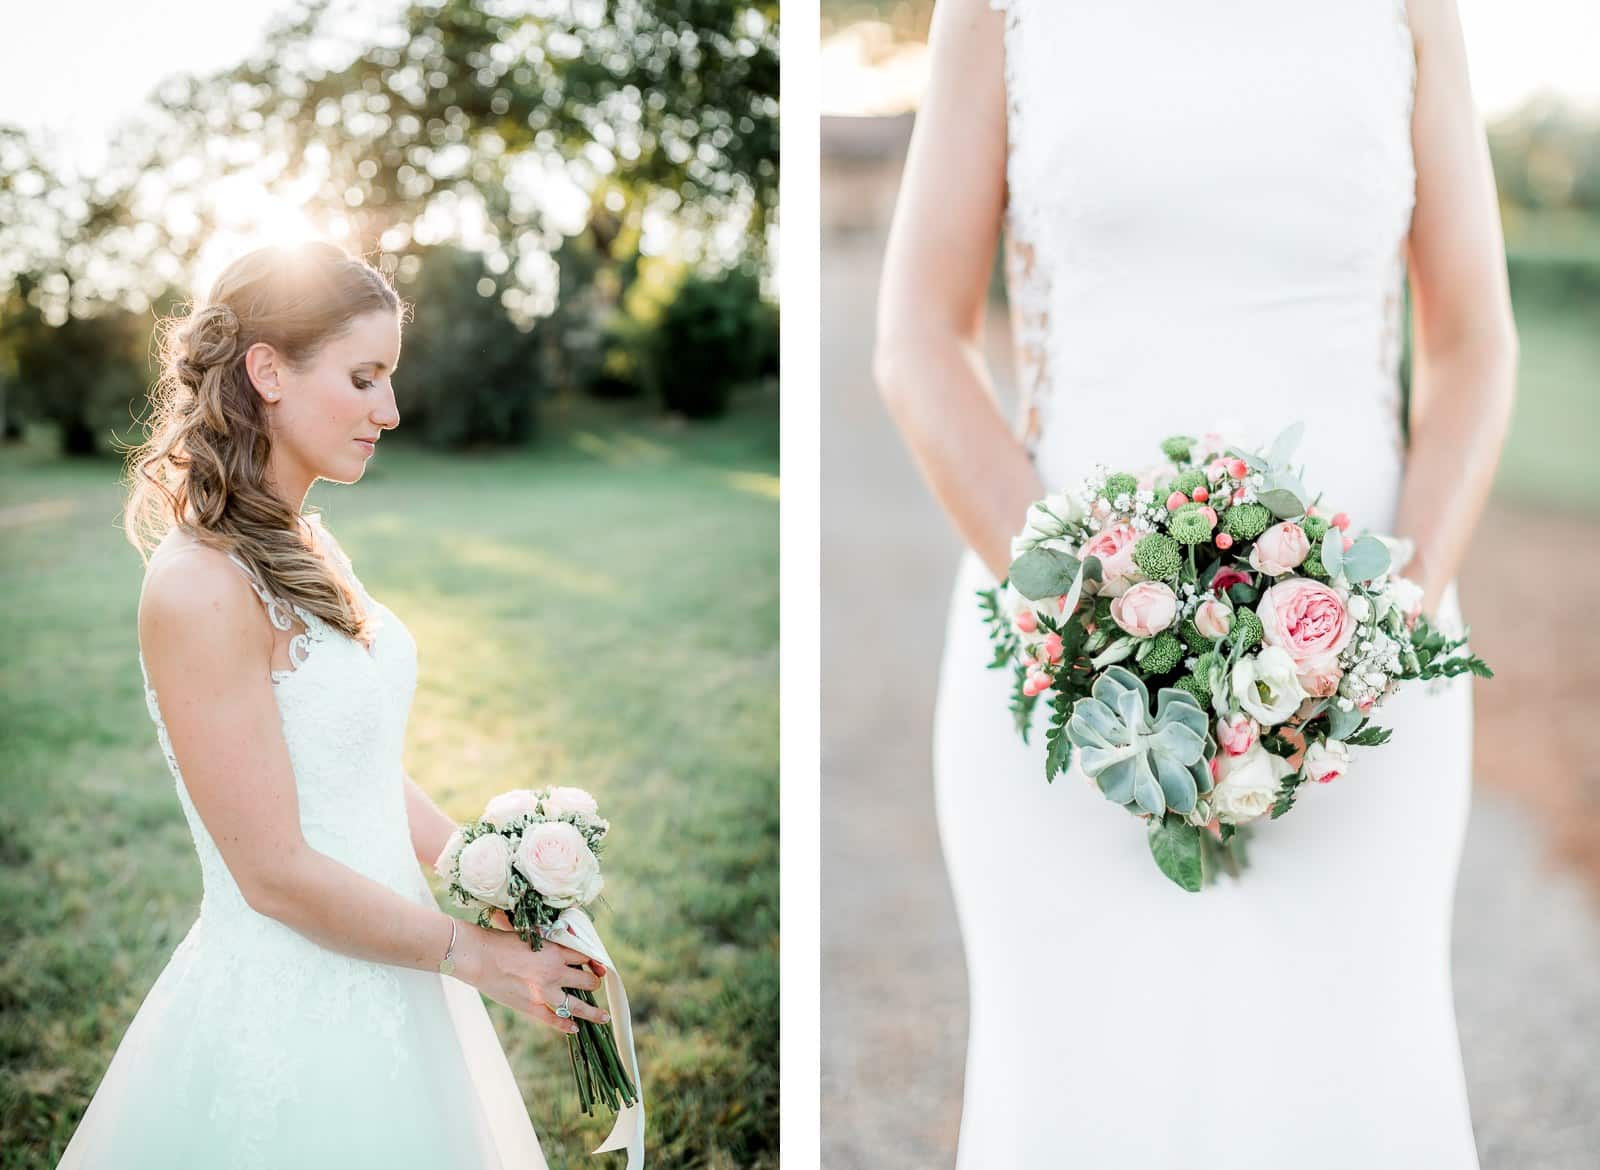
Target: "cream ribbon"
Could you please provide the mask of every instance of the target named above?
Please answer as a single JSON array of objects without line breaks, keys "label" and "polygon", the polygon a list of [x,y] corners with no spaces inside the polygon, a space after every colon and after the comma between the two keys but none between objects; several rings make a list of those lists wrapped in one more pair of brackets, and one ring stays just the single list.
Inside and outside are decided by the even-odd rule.
[{"label": "cream ribbon", "polygon": [[593,1152],[597,1154],[626,1148],[628,1155],[626,1170],[643,1170],[645,1116],[642,1087],[633,1040],[630,1011],[622,980],[591,920],[581,908],[564,909],[553,924],[541,932],[545,938],[600,962],[607,969],[603,980],[612,1029],[622,1066],[634,1085],[637,1094],[635,1103],[620,1110],[610,1134]]}]

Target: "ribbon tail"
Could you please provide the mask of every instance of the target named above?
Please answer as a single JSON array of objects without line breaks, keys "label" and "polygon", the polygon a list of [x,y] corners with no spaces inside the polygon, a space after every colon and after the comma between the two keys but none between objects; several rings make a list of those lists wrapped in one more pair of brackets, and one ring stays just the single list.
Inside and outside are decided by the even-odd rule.
[{"label": "ribbon tail", "polygon": [[603,964],[607,972],[603,979],[613,1035],[623,1069],[633,1083],[637,1100],[618,1112],[612,1131],[593,1153],[626,1149],[628,1155],[626,1170],[642,1170],[644,1163],[645,1114],[642,1083],[635,1051],[628,1000],[622,980],[591,920],[581,908],[564,909],[546,936]]}]

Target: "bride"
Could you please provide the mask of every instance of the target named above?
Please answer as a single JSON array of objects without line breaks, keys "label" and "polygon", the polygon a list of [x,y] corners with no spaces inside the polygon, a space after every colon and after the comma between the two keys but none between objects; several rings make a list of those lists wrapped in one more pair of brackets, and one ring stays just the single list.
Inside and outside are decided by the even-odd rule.
[{"label": "bride", "polygon": [[566,1033],[606,1014],[565,992],[597,987],[603,967],[554,942],[535,952],[508,929],[486,930],[441,912],[418,865],[433,865],[455,826],[402,770],[403,740],[416,677],[416,646],[398,616],[367,594],[331,533],[302,507],[314,480],[359,481],[382,433],[399,425],[392,383],[405,308],[380,271],[328,244],[249,252],[221,274],[206,304],[168,325],[161,392],[149,442],[134,454],[125,529],[148,562],[137,622],[147,699],[198,852],[204,887],[200,915],[143,1001],[58,1165],[64,1170],[315,1166],[526,1170],[546,1164],[480,993]]},{"label": "bride", "polygon": [[[1455,576],[1486,499],[1511,412],[1518,350],[1486,141],[1474,108],[1454,0],[1230,1],[942,0],[933,18],[931,82],[915,127],[882,275],[875,373],[891,414],[968,549],[951,593],[934,728],[936,811],[966,952],[971,1014],[958,1160],[961,1166],[1469,1170],[1477,1165],[1453,1009],[1449,962],[1451,903],[1470,796],[1472,701],[1467,677],[1396,695],[1382,710],[1393,742],[1357,756],[1350,775],[1306,795],[1314,807],[1254,835],[1247,878],[1187,894],[1152,866],[1144,840],[1078,770],[1045,784],[1041,703],[1030,748],[1017,737],[974,594],[1002,578],[1028,503],[1103,464],[1131,468],[1155,463],[1161,438],[1239,428],[1262,444],[1297,419],[1307,424],[1296,462],[1362,528],[1411,539],[1415,554],[1401,572],[1421,585],[1429,619],[1461,623]],[[1022,406],[1015,427],[1001,416],[982,357],[984,303],[1002,224]],[[1414,378],[1405,418],[1397,376],[1403,284],[1408,273],[1416,312]]]}]

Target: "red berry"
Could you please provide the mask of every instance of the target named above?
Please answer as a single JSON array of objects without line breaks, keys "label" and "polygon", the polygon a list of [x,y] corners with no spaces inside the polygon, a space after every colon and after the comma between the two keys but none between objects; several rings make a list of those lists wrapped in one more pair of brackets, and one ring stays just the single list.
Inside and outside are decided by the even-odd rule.
[{"label": "red berry", "polygon": [[1195,489],[1192,495],[1194,501],[1200,503],[1205,503],[1209,498],[1209,492],[1207,488],[1202,486]]},{"label": "red berry", "polygon": [[1233,537],[1225,532],[1217,534],[1215,538],[1216,545],[1221,549],[1225,550],[1231,547],[1233,543]]},{"label": "red berry", "polygon": [[1331,520],[1331,526],[1343,531],[1347,530],[1351,522],[1349,516],[1343,512],[1339,512]]}]

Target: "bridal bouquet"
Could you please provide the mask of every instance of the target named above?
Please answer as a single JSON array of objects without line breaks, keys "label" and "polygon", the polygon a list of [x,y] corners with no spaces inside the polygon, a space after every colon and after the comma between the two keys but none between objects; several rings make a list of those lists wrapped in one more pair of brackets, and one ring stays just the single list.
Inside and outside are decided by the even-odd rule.
[{"label": "bridal bouquet", "polygon": [[1185,889],[1196,892],[1220,865],[1238,874],[1247,824],[1287,814],[1306,780],[1330,783],[1350,768],[1352,747],[1380,747],[1391,732],[1370,722],[1371,711],[1405,682],[1493,672],[1466,647],[1467,631],[1451,637],[1420,615],[1421,588],[1393,571],[1410,556],[1409,542],[1375,534],[1353,535],[1346,513],[1327,514],[1288,463],[1304,427],[1297,422],[1262,455],[1215,436],[1169,438],[1160,445],[1169,462],[1138,474],[1099,467],[1079,485],[1032,504],[1002,588],[979,593],[996,651],[990,667],[1014,669],[1012,708],[1023,739],[1041,695],[1051,704],[1045,748],[1047,781],[1074,759],[1105,796],[1147,821],[1150,849],[1160,870]]},{"label": "bridal bouquet", "polygon": [[[477,924],[489,928],[494,910],[504,910],[514,930],[537,951],[548,937],[585,952],[613,969],[582,909],[598,897],[603,884],[597,856],[610,824],[599,816],[595,800],[584,790],[572,787],[513,790],[491,798],[480,818],[456,828],[434,867],[459,904],[477,911]],[[582,1110],[592,1115],[595,1102],[616,1111],[635,1104],[639,1096],[622,1062],[611,1028],[574,1016],[579,1029],[567,1039]],[[621,992],[620,980],[608,985],[614,1016],[626,1020],[626,1001],[615,1003]],[[590,990],[571,989],[569,993],[594,1006],[596,999]],[[625,1035],[629,1067],[634,1067],[631,1040]]]}]

